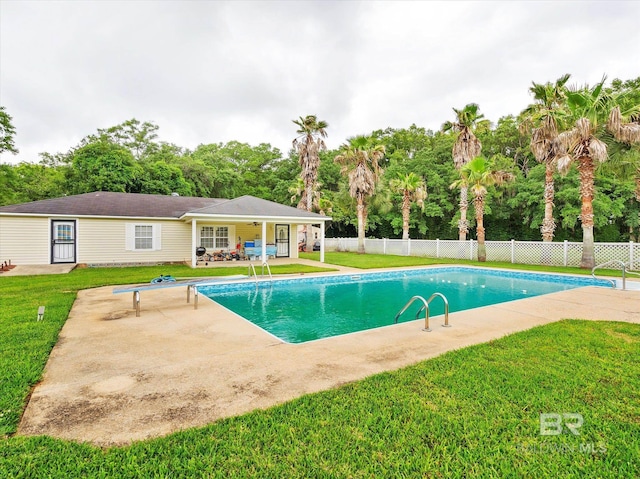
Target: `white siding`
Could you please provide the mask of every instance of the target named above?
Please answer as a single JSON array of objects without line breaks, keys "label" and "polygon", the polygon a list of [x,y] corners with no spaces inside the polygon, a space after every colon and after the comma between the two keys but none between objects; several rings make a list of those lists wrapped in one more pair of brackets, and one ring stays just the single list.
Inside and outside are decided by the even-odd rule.
[{"label": "white siding", "polygon": [[[107,265],[112,264],[142,263],[185,262],[190,264],[192,251],[191,232],[191,224],[178,220],[138,220],[98,218],[60,218],[76,220],[77,236],[76,259],[78,263]],[[11,260],[12,264],[49,264],[51,260],[51,220],[57,218],[39,217],[0,216],[0,262]],[[160,249],[149,251],[137,251],[127,250],[127,224],[152,224],[161,226],[154,230],[161,233],[160,237],[155,238],[155,243]],[[229,226],[230,248],[234,248],[240,236],[242,243],[261,237],[261,223],[254,227],[252,223],[239,222],[232,224],[226,223],[198,222],[198,237],[201,226],[210,225]],[[297,250],[296,225],[291,225],[290,236],[290,257],[297,258]],[[274,224],[270,222],[267,226],[267,244],[274,244]]]},{"label": "white siding", "polygon": [[[78,262],[90,264],[142,263],[163,262],[177,262],[190,261],[191,255],[191,226],[181,221],[131,220],[109,219],[80,219],[78,229]],[[135,224],[147,224],[161,226],[156,230],[161,232],[162,239],[156,245],[160,245],[161,249],[145,251],[127,250],[127,226]]]},{"label": "white siding", "polygon": [[0,262],[9,261],[13,264],[49,264],[51,244],[50,237],[50,225],[49,218],[25,217],[12,217],[0,216]]}]

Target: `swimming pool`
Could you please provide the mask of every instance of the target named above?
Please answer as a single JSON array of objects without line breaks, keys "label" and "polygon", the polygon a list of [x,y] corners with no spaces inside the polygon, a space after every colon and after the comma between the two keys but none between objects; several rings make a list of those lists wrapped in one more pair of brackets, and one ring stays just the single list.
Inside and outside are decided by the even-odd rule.
[{"label": "swimming pool", "polygon": [[[463,267],[442,267],[359,274],[345,274],[298,279],[275,280],[271,283],[243,283],[212,285],[198,288],[200,292],[228,309],[252,322],[285,342],[298,343],[394,324],[395,314],[416,294],[428,298],[434,292],[445,294],[451,312],[469,309],[591,285],[612,287],[609,281],[583,277],[503,271]],[[398,321],[414,320],[421,303],[417,301]],[[431,316],[443,314],[443,301],[435,300],[429,306]]]}]

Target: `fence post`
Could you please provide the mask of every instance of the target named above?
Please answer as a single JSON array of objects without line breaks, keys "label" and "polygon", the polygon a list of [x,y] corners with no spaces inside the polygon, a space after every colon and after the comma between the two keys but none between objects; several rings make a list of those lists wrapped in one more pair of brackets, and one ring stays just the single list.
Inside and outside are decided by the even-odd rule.
[{"label": "fence post", "polygon": [[469,258],[472,262],[473,258],[473,239],[470,238],[469,240],[470,248],[470,253]]},{"label": "fence post", "polygon": [[386,255],[387,253],[387,237],[383,238],[383,254]]},{"label": "fence post", "polygon": [[515,262],[515,241],[513,238],[511,241],[511,263],[514,264]]},{"label": "fence post", "polygon": [[563,265],[566,267],[568,263],[568,240],[564,240],[563,253]]},{"label": "fence post", "polygon": [[630,240],[629,245],[629,269],[633,269],[634,267],[634,244],[633,240]]},{"label": "fence post", "polygon": [[436,258],[439,258],[440,256],[439,251],[440,253],[440,241],[438,237],[436,240]]},{"label": "fence post", "polygon": [[407,243],[407,256],[411,256],[411,240],[412,239],[408,238]]}]

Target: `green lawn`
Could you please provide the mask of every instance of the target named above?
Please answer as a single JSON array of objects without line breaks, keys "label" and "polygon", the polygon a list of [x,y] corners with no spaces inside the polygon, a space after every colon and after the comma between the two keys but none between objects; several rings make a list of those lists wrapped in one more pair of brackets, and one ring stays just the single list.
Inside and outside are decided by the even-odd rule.
[{"label": "green lawn", "polygon": [[[30,387],[38,381],[49,353],[79,289],[104,285],[144,282],[163,273],[181,277],[194,276],[194,269],[178,266],[167,267],[76,270],[66,276],[0,277],[2,304],[0,320],[0,428],[0,477],[445,477],[636,477],[640,467],[640,325],[581,321],[563,321],[457,351],[394,372],[381,374],[329,391],[302,397],[286,404],[130,446],[103,450],[92,446],[44,437],[26,438],[13,436]],[[578,413],[585,419],[579,434],[540,435],[540,413]],[[337,253],[326,256],[328,261],[353,266],[362,256]],[[46,320],[35,322],[37,306],[46,305]],[[247,273],[222,269],[202,271],[229,274]],[[287,272],[308,271],[299,265]],[[398,261],[392,266],[409,266]]]}]

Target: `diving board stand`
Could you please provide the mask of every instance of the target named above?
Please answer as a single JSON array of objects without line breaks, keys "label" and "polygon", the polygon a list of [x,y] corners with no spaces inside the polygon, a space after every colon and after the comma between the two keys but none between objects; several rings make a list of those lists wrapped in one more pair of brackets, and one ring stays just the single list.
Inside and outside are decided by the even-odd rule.
[{"label": "diving board stand", "polygon": [[141,292],[152,290],[173,288],[186,286],[187,290],[187,303],[191,303],[191,292],[193,292],[194,305],[194,309],[198,309],[198,296],[199,298],[198,286],[208,285],[233,279],[245,279],[248,277],[243,275],[241,276],[231,276],[201,279],[197,280],[179,281],[156,283],[147,283],[138,285],[119,287],[113,289],[113,294],[128,293],[132,293],[133,307],[136,312],[136,317],[140,317],[140,302]]}]

